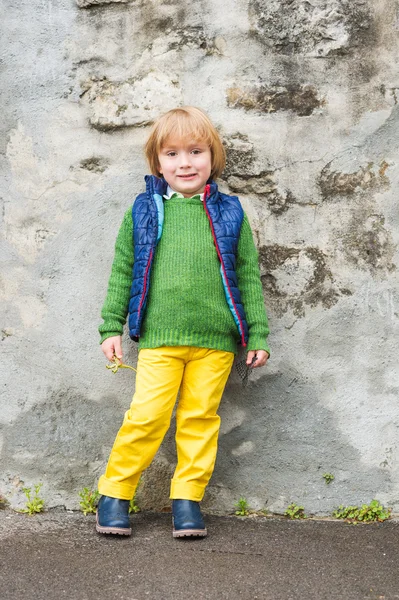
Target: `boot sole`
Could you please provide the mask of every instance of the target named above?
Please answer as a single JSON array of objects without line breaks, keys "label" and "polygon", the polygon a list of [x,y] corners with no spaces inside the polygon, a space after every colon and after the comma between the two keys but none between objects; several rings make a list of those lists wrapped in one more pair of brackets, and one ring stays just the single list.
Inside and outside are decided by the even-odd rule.
[{"label": "boot sole", "polygon": [[207,536],[207,530],[205,529],[187,529],[185,530],[173,530],[173,536],[174,538],[187,537],[203,537]]},{"label": "boot sole", "polygon": [[125,528],[109,527],[101,526],[98,522],[98,517],[96,514],[96,530],[98,533],[107,534],[112,534],[119,535],[130,536],[132,531],[131,528]]}]

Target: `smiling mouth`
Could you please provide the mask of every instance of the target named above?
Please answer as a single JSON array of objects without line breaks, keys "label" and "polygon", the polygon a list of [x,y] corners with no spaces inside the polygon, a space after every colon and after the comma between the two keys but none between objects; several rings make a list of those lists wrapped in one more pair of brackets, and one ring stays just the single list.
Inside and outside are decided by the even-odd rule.
[{"label": "smiling mouth", "polygon": [[196,173],[191,173],[193,174],[178,175],[178,177],[185,179],[188,179],[196,176]]}]

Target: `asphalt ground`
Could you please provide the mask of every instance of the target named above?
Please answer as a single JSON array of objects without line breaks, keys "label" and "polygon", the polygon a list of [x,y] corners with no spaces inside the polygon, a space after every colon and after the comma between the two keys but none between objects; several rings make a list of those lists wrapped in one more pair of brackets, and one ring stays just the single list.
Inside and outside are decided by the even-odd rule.
[{"label": "asphalt ground", "polygon": [[30,517],[7,510],[0,512],[0,600],[181,600],[213,599],[322,600],[399,600],[399,522],[391,521],[379,524],[353,525],[344,522],[319,520],[289,521],[284,519],[260,517],[243,518],[207,516],[208,538],[192,540],[171,538],[171,515],[146,512],[132,516],[133,535],[129,537],[106,536],[95,533],[95,516],[56,510]]}]

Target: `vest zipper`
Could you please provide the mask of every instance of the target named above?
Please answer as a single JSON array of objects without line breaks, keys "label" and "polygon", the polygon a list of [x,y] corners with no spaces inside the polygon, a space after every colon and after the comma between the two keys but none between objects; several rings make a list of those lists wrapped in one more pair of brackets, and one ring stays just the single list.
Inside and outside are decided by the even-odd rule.
[{"label": "vest zipper", "polygon": [[240,329],[239,333],[241,338],[241,344],[244,348],[247,345],[245,341],[244,330],[241,318],[238,311],[229,285],[226,271],[225,267],[219,247],[217,242],[216,235],[214,229],[213,224],[206,202],[210,193],[210,188],[209,184],[205,186],[203,204],[210,224],[212,235],[217,253],[222,267],[230,299],[234,308],[236,315],[240,325]]}]

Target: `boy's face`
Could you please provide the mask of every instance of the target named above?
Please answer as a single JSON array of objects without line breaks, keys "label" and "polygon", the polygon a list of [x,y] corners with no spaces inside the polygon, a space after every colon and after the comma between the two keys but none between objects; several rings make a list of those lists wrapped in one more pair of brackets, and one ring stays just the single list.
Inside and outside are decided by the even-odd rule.
[{"label": "boy's face", "polygon": [[169,185],[173,190],[182,194],[186,197],[190,197],[204,192],[205,185],[211,174],[211,152],[209,146],[203,142],[198,142],[193,140],[189,141],[170,138],[160,152],[158,156],[159,164],[159,170]]}]

